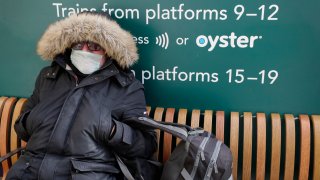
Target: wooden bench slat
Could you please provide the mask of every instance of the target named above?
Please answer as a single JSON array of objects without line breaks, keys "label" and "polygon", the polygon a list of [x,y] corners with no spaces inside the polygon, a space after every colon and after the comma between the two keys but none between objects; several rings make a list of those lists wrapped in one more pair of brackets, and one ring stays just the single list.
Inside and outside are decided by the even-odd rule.
[{"label": "wooden bench slat", "polygon": [[257,113],[257,149],[256,168],[256,179],[262,180],[265,179],[265,175],[266,157],[266,115],[263,113]]},{"label": "wooden bench slat", "polygon": [[[186,124],[187,116],[187,109],[179,109],[178,118],[178,123],[182,124]],[[176,145],[178,145],[178,144],[181,140],[182,139],[178,138],[176,140]]]},{"label": "wooden bench slat", "polygon": [[[12,118],[11,128],[10,147],[10,151],[12,151],[18,148],[20,144],[18,141],[19,140],[16,133],[14,129],[14,126],[15,122],[21,113],[23,107],[27,100],[26,98],[23,98],[19,99],[15,106]],[[17,161],[18,157],[17,153],[16,155],[11,156],[11,162],[14,163]]]},{"label": "wooden bench slat", "polygon": [[[0,97],[0,118],[3,110],[3,108],[5,103],[8,98],[9,97]],[[1,123],[1,118],[0,121]],[[2,139],[1,137],[0,140]]]},{"label": "wooden bench slat", "polygon": [[294,171],[295,153],[295,123],[294,116],[291,114],[285,114],[286,134],[285,133],[286,140],[285,153],[285,160],[284,179],[287,180],[292,180],[294,176]]},{"label": "wooden bench slat", "polygon": [[192,109],[191,122],[191,126],[192,128],[196,128],[199,127],[200,117],[200,110],[196,109],[194,109],[193,111]]},{"label": "wooden bench slat", "polygon": [[[158,121],[162,121],[163,114],[164,110],[165,109],[161,107],[157,107],[155,110],[154,117],[153,116],[154,120]],[[158,129],[156,130],[155,130],[157,134],[157,142],[160,142],[160,130]],[[155,154],[156,158],[159,159],[159,146],[158,144],[157,150]]]},{"label": "wooden bench slat", "polygon": [[[168,133],[164,132],[163,155],[163,162],[165,163],[169,158],[171,154],[172,142],[172,135]],[[168,108],[166,111],[165,122],[169,122],[171,123],[173,122],[175,109],[173,108]]]},{"label": "wooden bench slat", "polygon": [[220,141],[224,142],[224,120],[225,116],[224,111],[217,111],[216,114],[216,135],[217,139],[222,140]]},{"label": "wooden bench slat", "polygon": [[231,112],[230,129],[230,149],[232,153],[233,159],[233,172],[232,172],[234,180],[237,180],[238,159],[238,155],[239,137],[239,113],[237,112]]},{"label": "wooden bench slat", "polygon": [[243,119],[244,123],[244,127],[243,146],[243,162],[242,179],[245,180],[250,180],[251,178],[251,170],[252,152],[252,113],[250,112],[244,112],[244,117]]},{"label": "wooden bench slat", "polygon": [[151,111],[151,107],[149,106],[146,107],[147,113],[148,117],[149,116]]},{"label": "wooden bench slat", "polygon": [[212,133],[212,129],[213,111],[211,110],[205,110],[204,117],[204,130]]},{"label": "wooden bench slat", "polygon": [[312,115],[313,134],[314,137],[313,142],[314,146],[313,153],[313,176],[313,180],[317,180],[320,179],[320,115]]},{"label": "wooden bench slat", "polygon": [[[3,109],[8,98],[9,97],[0,97],[0,135],[2,135],[2,130],[3,132],[2,127],[2,125],[4,122],[1,117],[2,117],[2,115]],[[6,144],[6,140],[5,138],[1,136],[0,141],[0,146],[1,146],[0,148]],[[0,156],[2,156],[1,152],[0,151]]]},{"label": "wooden bench slat", "polygon": [[162,121],[163,114],[164,110],[165,109],[161,107],[157,107],[155,110],[154,116],[154,120],[161,121]]},{"label": "wooden bench slat", "polygon": [[[2,144],[1,145],[0,152],[1,156],[3,156],[10,152],[9,146],[10,148],[9,141],[9,134],[11,127],[11,123],[12,117],[11,119],[12,110],[16,101],[16,98],[12,97],[8,99],[7,99],[3,108],[3,111],[1,117],[1,118],[0,137],[3,138]],[[8,159],[4,161],[3,160],[2,165],[3,174],[4,180],[10,167],[10,160]]]},{"label": "wooden bench slat", "polygon": [[309,173],[310,153],[311,139],[310,120],[308,116],[309,115],[301,115],[299,116],[300,122],[300,162],[299,167],[300,165],[299,172],[299,179],[301,180],[308,179]]},{"label": "wooden bench slat", "polygon": [[280,167],[281,149],[281,119],[279,114],[273,113],[271,115],[272,128],[272,132],[271,137],[272,135],[272,140],[271,159],[270,178],[270,180],[279,180],[280,174]]}]

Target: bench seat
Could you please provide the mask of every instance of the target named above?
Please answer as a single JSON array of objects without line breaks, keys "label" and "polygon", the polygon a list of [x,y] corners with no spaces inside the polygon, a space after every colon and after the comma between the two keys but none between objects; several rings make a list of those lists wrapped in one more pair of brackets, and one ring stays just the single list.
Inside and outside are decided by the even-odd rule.
[{"label": "bench seat", "polygon": [[[233,155],[233,175],[234,179],[242,179],[246,180],[253,179],[300,179],[302,180],[309,179],[320,180],[320,115],[311,115],[301,114],[296,117],[292,114],[284,114],[274,113],[268,114],[264,113],[236,112],[227,113],[223,111],[206,110],[192,109],[194,110],[157,107],[147,107],[149,116],[158,121],[175,122],[189,125],[193,127],[202,127],[207,131],[214,133],[216,137],[229,146]],[[13,128],[14,122],[17,119],[26,100],[25,98],[7,97],[0,97],[0,115],[1,119],[0,130],[0,149],[1,157],[14,150],[20,147],[24,147],[27,143],[18,138]],[[169,157],[173,149],[180,140],[173,137],[170,134],[161,132],[157,130],[159,146],[156,156],[160,161],[165,162]],[[2,176],[5,177],[12,164],[17,161],[18,153],[3,161],[2,162]]]}]

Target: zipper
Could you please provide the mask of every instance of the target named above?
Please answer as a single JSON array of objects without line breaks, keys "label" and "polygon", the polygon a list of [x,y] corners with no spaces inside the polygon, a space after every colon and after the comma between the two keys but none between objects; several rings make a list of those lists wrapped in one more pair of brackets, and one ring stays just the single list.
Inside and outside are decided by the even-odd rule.
[{"label": "zipper", "polygon": [[199,164],[200,159],[200,157],[203,162],[205,159],[204,152],[203,152],[206,145],[210,137],[205,137],[202,141],[198,149],[198,151],[196,155],[196,157],[193,168],[191,173],[191,177],[194,178]]},{"label": "zipper", "polygon": [[220,149],[222,142],[220,141],[218,141],[214,150],[212,158],[213,163],[215,172],[216,174],[220,173],[218,171],[217,163],[217,159],[220,151]]},{"label": "zipper", "polygon": [[217,165],[217,159],[214,159],[213,162],[215,173],[218,174],[219,173]]},{"label": "zipper", "polygon": [[219,173],[218,169],[217,162],[218,157],[222,143],[221,141],[217,141],[216,145],[214,149],[214,151],[210,159],[209,165],[206,171],[206,176],[205,174],[204,180],[209,180],[211,176],[213,170],[214,168],[215,174],[218,174]]}]

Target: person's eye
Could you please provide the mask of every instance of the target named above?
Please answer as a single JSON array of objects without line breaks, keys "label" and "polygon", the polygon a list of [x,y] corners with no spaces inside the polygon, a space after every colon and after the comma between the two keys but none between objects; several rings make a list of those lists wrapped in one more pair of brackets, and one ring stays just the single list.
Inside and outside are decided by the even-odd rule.
[{"label": "person's eye", "polygon": [[99,51],[103,48],[99,47],[101,46],[95,43],[88,43],[88,48],[92,51]]},{"label": "person's eye", "polygon": [[95,48],[97,52],[98,51],[102,50],[102,47],[101,46],[96,44],[94,50]]},{"label": "person's eye", "polygon": [[83,46],[82,43],[78,43],[76,44],[71,48],[77,50],[82,49]]}]

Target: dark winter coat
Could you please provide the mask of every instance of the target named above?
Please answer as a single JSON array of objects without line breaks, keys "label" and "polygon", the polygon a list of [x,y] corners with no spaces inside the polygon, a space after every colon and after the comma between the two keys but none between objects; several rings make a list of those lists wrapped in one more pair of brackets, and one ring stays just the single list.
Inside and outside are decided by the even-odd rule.
[{"label": "dark winter coat", "polygon": [[[136,58],[137,54],[134,58],[128,56],[130,48],[127,48],[125,54],[121,54],[121,50],[114,50],[115,53],[110,55],[113,60],[107,60],[103,68],[88,76],[79,82],[75,75],[68,67],[66,63],[69,58],[65,50],[54,52],[55,58],[51,66],[43,69],[38,76],[33,94],[28,100],[23,112],[16,122],[15,129],[19,137],[28,141],[25,154],[21,156],[8,173],[7,179],[41,179],[45,180],[58,179],[92,180],[97,179],[116,179],[120,177],[120,172],[113,154],[115,152],[130,159],[135,157],[148,158],[153,154],[157,145],[155,133],[151,130],[133,128],[130,124],[131,117],[146,116],[146,106],[143,86],[133,75],[131,71],[126,68],[133,63],[126,60]],[[123,38],[114,40],[126,48]],[[115,133],[110,137],[111,126],[115,126]],[[46,44],[46,50],[50,52],[50,44]],[[98,15],[87,15],[91,18]],[[100,40],[88,39],[95,42]],[[76,38],[80,35],[72,35]]]}]

